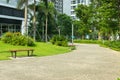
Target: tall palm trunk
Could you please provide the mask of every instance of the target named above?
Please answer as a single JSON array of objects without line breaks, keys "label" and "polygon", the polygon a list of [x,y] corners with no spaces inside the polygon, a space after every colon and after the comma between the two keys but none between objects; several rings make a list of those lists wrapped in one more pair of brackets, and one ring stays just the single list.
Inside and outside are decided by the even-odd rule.
[{"label": "tall palm trunk", "polygon": [[119,9],[118,17],[118,21],[119,25],[118,23],[119,31],[120,34],[120,0],[118,0],[118,11]]},{"label": "tall palm trunk", "polygon": [[25,15],[24,13],[25,20],[24,27],[25,31],[24,34],[27,35],[28,35],[28,28],[27,24],[28,16],[27,17],[28,9],[28,0],[25,2]]},{"label": "tall palm trunk", "polygon": [[48,24],[47,26],[48,21],[47,14],[46,15],[46,25],[45,36],[45,41],[47,42],[48,41],[47,36],[47,30]]},{"label": "tall palm trunk", "polygon": [[98,40],[101,40],[101,34],[102,33],[98,32]]},{"label": "tall palm trunk", "polygon": [[36,40],[36,13],[35,15],[36,11],[36,7],[35,3],[36,5],[36,0],[34,0],[34,11],[33,22],[34,32],[33,37],[35,42]]}]

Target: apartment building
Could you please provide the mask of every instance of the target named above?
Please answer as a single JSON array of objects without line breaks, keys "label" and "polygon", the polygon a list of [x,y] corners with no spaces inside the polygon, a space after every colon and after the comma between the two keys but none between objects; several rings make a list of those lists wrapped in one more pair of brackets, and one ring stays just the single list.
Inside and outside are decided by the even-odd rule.
[{"label": "apartment building", "polygon": [[56,9],[59,13],[63,13],[63,0],[55,0],[55,4],[54,4]]},{"label": "apartment building", "polygon": [[78,4],[89,5],[90,4],[90,0],[71,0],[71,12],[70,10],[72,19],[77,19],[75,12],[75,10],[73,9],[77,8]]},{"label": "apartment building", "polygon": [[55,0],[55,6],[56,10],[60,13],[64,13],[72,17],[72,19],[77,19],[75,13],[74,9],[76,8],[78,4],[90,5],[88,4],[90,4],[90,0]]},{"label": "apartment building", "polygon": [[19,32],[24,33],[23,25],[24,21],[24,11],[16,9],[17,2],[15,1],[17,0],[12,1],[14,0],[11,0],[9,4],[5,2],[7,1],[5,0],[0,0],[0,36],[6,32]]}]

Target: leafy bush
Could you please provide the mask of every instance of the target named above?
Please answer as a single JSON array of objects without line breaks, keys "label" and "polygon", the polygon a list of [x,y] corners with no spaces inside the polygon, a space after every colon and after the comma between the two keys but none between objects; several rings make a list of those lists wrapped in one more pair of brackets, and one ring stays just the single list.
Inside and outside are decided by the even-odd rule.
[{"label": "leafy bush", "polygon": [[35,44],[33,40],[29,37],[22,35],[20,35],[22,34],[18,32],[14,33],[8,32],[7,33],[3,35],[2,40],[3,42],[8,43],[14,45],[19,45],[23,46],[27,45],[30,46],[34,46]]},{"label": "leafy bush", "polygon": [[6,43],[10,43],[12,39],[13,35],[11,32],[7,32],[7,33],[3,35],[1,40],[5,42]]},{"label": "leafy bush", "polygon": [[64,36],[60,36],[57,35],[53,36],[51,40],[50,40],[52,44],[54,44],[60,46],[68,46],[68,42],[66,38]]}]

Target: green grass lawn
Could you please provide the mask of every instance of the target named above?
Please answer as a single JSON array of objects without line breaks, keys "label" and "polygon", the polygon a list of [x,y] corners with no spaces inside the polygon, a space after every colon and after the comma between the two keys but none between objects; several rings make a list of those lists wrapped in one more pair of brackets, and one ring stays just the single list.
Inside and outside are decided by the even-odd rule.
[{"label": "green grass lawn", "polygon": [[[20,49],[31,48],[35,50],[34,53],[35,57],[44,56],[54,55],[59,54],[65,53],[71,51],[70,47],[62,47],[53,45],[50,43],[46,43],[36,42],[36,46],[35,47],[21,46],[15,46],[8,44],[6,44],[1,41],[0,42],[0,60],[9,60],[11,55],[11,53],[6,51],[17,49]],[[22,56],[26,57],[27,56],[27,52],[23,51],[25,52],[17,52],[17,56]]]}]

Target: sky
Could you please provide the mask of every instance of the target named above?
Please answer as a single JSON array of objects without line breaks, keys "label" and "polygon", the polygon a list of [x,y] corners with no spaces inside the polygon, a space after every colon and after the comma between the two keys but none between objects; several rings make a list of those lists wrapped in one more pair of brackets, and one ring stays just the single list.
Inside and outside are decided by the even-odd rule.
[{"label": "sky", "polygon": [[18,6],[17,5],[17,0],[10,0],[9,4],[5,1],[7,0],[0,0],[0,4],[3,4],[8,5],[14,7]]},{"label": "sky", "polygon": [[[0,4],[3,4],[7,6],[8,5],[12,7],[16,7],[17,5],[17,0],[10,0],[9,4],[5,1],[7,0],[0,0]],[[30,4],[31,2],[32,4],[33,0],[28,0]],[[36,0],[38,1],[40,0]]]}]

